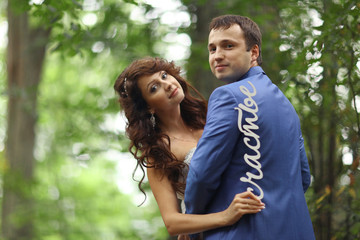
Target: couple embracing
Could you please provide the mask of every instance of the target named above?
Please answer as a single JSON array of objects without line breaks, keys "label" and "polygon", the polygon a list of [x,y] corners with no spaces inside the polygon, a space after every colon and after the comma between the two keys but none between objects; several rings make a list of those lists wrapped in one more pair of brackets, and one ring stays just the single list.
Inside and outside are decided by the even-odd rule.
[{"label": "couple embracing", "polygon": [[[166,227],[170,235],[178,235],[178,239],[198,239],[295,240],[308,240],[315,239],[312,225],[304,194],[310,184],[310,173],[298,117],[292,105],[280,90],[270,80],[261,67],[261,33],[257,24],[247,17],[232,15],[225,15],[212,19],[208,41],[209,63],[214,76],[228,84],[214,90],[207,102],[180,74],[181,69],[172,62],[157,58],[145,58],[134,61],[119,75],[114,87],[119,95],[119,101],[127,119],[126,132],[131,141],[129,149],[138,161],[138,166],[146,169],[149,182]],[[178,199],[183,200],[180,207],[178,203]]]}]

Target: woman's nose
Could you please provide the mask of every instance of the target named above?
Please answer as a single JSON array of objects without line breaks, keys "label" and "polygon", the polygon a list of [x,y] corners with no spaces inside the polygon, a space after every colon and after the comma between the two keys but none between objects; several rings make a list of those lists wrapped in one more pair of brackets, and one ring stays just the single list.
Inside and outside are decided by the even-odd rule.
[{"label": "woman's nose", "polygon": [[172,84],[170,82],[166,81],[164,81],[164,86],[165,90],[171,90],[172,86]]}]

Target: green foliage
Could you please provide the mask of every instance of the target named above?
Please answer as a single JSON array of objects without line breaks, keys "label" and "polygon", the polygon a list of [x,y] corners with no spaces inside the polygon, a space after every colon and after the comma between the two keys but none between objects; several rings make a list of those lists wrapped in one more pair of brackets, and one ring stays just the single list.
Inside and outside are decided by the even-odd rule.
[{"label": "green foliage", "polygon": [[[128,218],[130,209],[134,208],[132,202],[128,197],[121,194],[114,184],[113,179],[109,173],[112,164],[106,164],[108,160],[104,159],[100,159],[91,162],[87,168],[82,167],[79,163],[68,160],[66,164],[61,164],[60,171],[62,175],[50,172],[44,172],[42,176],[42,184],[38,184],[34,192],[37,197],[36,206],[36,231],[39,237],[43,239],[52,239],[56,237],[58,239],[130,239],[134,238],[133,231]],[[47,163],[38,165],[40,169],[43,167],[48,168]]]},{"label": "green foliage", "polygon": [[[41,26],[52,30],[48,53],[44,66],[43,79],[40,85],[38,100],[37,143],[34,152],[37,163],[35,173],[35,183],[26,189],[32,196],[33,208],[24,213],[14,212],[14,222],[18,224],[25,219],[32,218],[36,239],[165,239],[168,235],[158,211],[151,198],[146,203],[149,207],[137,207],[130,195],[123,193],[118,184],[119,178],[119,168],[126,162],[119,153],[127,151],[128,141],[121,126],[125,124],[119,121],[119,107],[113,86],[115,79],[132,59],[144,55],[154,55],[153,47],[158,37],[150,27],[151,23],[143,24],[130,20],[129,16],[135,5],[133,1],[109,1],[97,8],[86,10],[79,8],[79,2],[71,1],[46,1],[39,5],[32,5],[28,12],[33,29]],[[5,69],[0,68],[1,80],[1,103],[0,122],[6,123]],[[7,167],[4,160],[5,124],[0,125],[0,165],[2,170]],[[84,19],[90,14],[97,20],[89,25]],[[145,33],[146,38],[139,40],[138,36]],[[127,185],[131,185],[131,177]]]},{"label": "green foliage", "polygon": [[[111,161],[103,157],[96,156],[87,163],[82,163],[73,158],[61,159],[56,159],[56,153],[55,156],[49,156],[53,162],[45,161],[38,164],[38,176],[41,181],[36,186],[33,192],[36,200],[35,212],[34,216],[35,222],[37,239],[95,239],[151,239],[161,232],[161,226],[158,222],[160,216],[156,217],[157,212],[151,212],[152,208],[139,208],[135,206],[130,196],[122,194],[115,184],[116,168],[117,162]],[[139,229],[141,223],[144,227]]]},{"label": "green foliage", "polygon": [[[39,103],[38,139],[37,156],[38,163],[36,176],[38,181],[34,191],[36,206],[36,234],[43,239],[150,239],[159,234],[164,235],[164,225],[159,223],[159,213],[152,208],[142,207],[138,208],[130,197],[121,193],[116,185],[117,171],[117,166],[122,164],[122,158],[114,160],[108,156],[112,152],[118,152],[127,151],[128,141],[118,127],[110,124],[121,124],[121,122],[107,121],[107,117],[114,120],[119,110],[114,90],[112,88],[115,79],[114,72],[125,67],[125,64],[115,65],[118,61],[106,53],[99,53],[97,58],[87,62],[81,57],[68,58],[64,62],[61,54],[53,54],[49,56],[43,81],[40,88]],[[138,224],[144,225],[143,229],[138,229]],[[154,226],[150,231],[149,226]]]},{"label": "green foliage", "polygon": [[[332,236],[336,239],[357,239],[359,235],[358,221],[360,212],[357,204],[360,193],[353,187],[359,184],[359,170],[358,166],[359,152],[360,123],[359,118],[360,113],[355,104],[355,97],[360,91],[359,79],[360,73],[356,65],[360,56],[359,46],[359,5],[354,1],[313,1],[309,2],[293,2],[295,8],[290,6],[283,10],[283,18],[286,23],[283,36],[284,46],[292,46],[284,49],[291,55],[292,62],[284,73],[285,91],[299,113],[301,118],[303,133],[307,143],[308,155],[314,180],[312,192],[309,205],[318,239],[326,239],[326,236]],[[345,148],[352,156],[355,167],[347,166],[342,163]],[[346,179],[351,179],[349,184]]]}]

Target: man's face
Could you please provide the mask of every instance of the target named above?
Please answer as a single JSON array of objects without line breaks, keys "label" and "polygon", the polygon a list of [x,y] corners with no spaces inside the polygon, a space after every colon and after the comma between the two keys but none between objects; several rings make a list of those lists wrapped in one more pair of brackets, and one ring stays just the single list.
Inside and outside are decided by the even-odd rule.
[{"label": "man's face", "polygon": [[248,51],[246,51],[246,45],[243,30],[237,25],[233,25],[227,29],[221,29],[211,30],[208,41],[209,59],[210,67],[213,73],[218,79],[229,83],[236,81],[246,73],[247,73],[250,68],[258,65],[256,60],[259,54],[258,47],[256,44]]}]

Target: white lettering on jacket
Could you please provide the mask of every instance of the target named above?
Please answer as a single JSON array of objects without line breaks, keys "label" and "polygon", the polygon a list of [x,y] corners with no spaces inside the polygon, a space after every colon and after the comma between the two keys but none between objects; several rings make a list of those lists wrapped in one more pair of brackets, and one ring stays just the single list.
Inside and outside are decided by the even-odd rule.
[{"label": "white lettering on jacket", "polygon": [[[258,130],[260,128],[255,123],[258,119],[257,113],[258,109],[257,103],[251,98],[256,95],[256,89],[254,85],[249,81],[248,82],[251,86],[253,90],[251,93],[244,85],[239,87],[240,91],[248,97],[245,98],[243,103],[239,103],[235,109],[238,110],[238,128],[245,136],[243,140],[246,146],[251,150],[251,154],[249,153],[245,153],[244,158],[245,162],[252,168],[256,170],[256,174],[250,172],[246,172],[246,177],[244,176],[239,179],[243,182],[246,182],[252,185],[258,189],[260,194],[258,196],[261,200],[264,196],[262,188],[254,181],[263,179],[263,173],[261,169],[261,163],[259,162],[261,155],[259,149],[261,145],[260,136],[255,133],[254,130]],[[243,118],[244,112],[250,113],[252,117],[246,117],[243,124]],[[250,191],[254,191],[253,187],[248,187],[247,190]],[[253,143],[251,145],[251,139]]]}]

